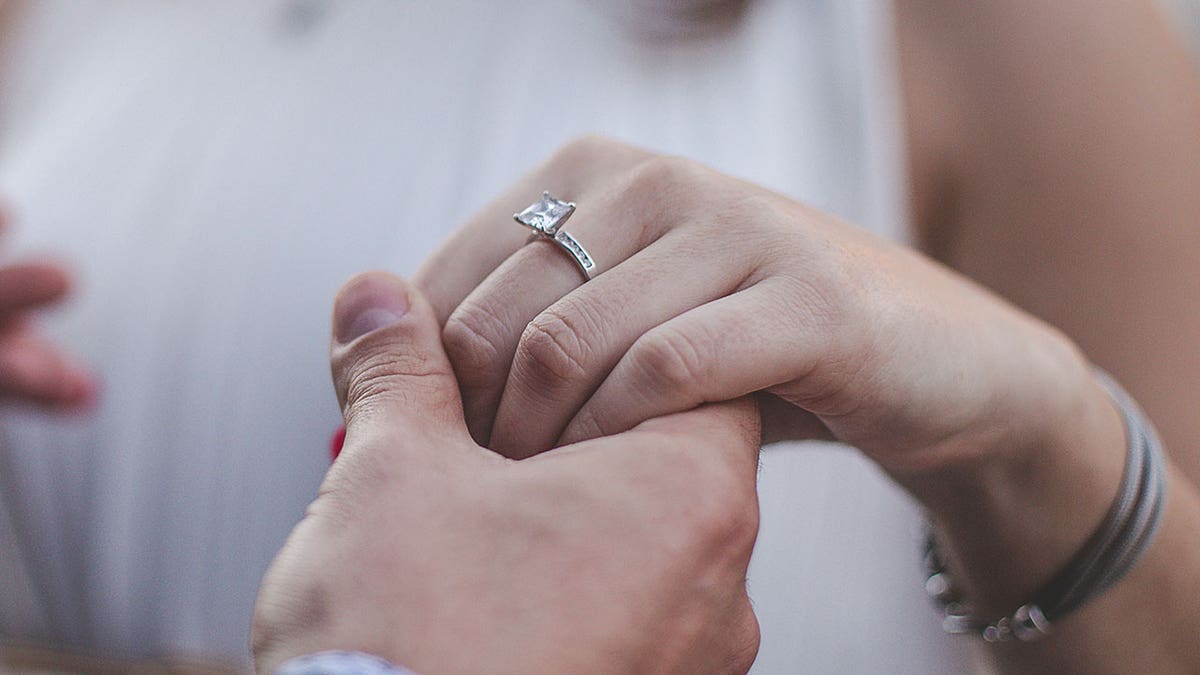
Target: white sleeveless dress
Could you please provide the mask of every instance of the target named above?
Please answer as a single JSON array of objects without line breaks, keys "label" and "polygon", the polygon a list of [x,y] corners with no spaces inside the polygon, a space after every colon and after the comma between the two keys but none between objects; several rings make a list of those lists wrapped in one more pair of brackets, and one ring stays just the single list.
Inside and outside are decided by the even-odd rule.
[{"label": "white sleeveless dress", "polygon": [[[131,0],[118,3],[36,2],[22,12],[0,52],[0,191],[16,216],[10,248],[58,251],[75,266],[81,290],[47,321],[50,331],[100,371],[104,392],[97,410],[74,418],[9,406],[0,411],[0,636],[141,655],[194,654],[248,664],[246,645],[253,600],[262,572],[309,500],[327,466],[327,438],[340,421],[325,360],[331,299],[343,279],[368,267],[410,273],[448,231],[556,147],[580,133],[600,133],[694,159],[801,199],[876,231],[903,237],[900,167],[887,6],[870,0],[761,0],[733,19],[693,25],[662,21],[674,3],[579,0],[332,3],[318,0],[182,3]],[[962,645],[944,636],[921,587],[918,513],[911,501],[850,449],[809,444],[766,452],[760,480],[763,524],[749,586],[764,632],[756,673],[959,673],[971,667]]]}]

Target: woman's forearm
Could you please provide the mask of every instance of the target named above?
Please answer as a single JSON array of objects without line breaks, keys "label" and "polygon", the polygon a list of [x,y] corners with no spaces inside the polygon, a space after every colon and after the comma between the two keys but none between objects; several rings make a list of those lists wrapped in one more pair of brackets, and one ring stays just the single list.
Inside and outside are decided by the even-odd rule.
[{"label": "woman's forearm", "polygon": [[[1059,423],[1059,430],[1041,443],[1022,448],[1000,448],[976,461],[897,478],[927,506],[953,579],[973,606],[973,614],[988,621],[1008,615],[1027,602],[1078,553],[1101,522],[1116,497],[1128,450],[1126,430],[1116,409],[1098,385],[1090,385],[1076,415]],[[1021,672],[1200,672],[1200,651],[1194,647],[1195,627],[1200,621],[1200,505],[1194,486],[1169,465],[1164,515],[1152,543],[1125,578],[1053,624],[1050,635],[1036,642],[1011,641],[990,646],[993,658],[1004,671]]]},{"label": "woman's forearm", "polygon": [[[1000,664],[1013,672],[1198,672],[1196,626],[1200,621],[1200,417],[1194,413],[1200,398],[1200,321],[1200,194],[1189,186],[1200,184],[1200,86],[1192,63],[1151,3],[1078,0],[1048,3],[1019,0],[991,3],[899,0],[901,70],[905,84],[916,215],[927,250],[1067,333],[1089,358],[1115,375],[1136,397],[1162,435],[1170,461],[1165,515],[1153,544],[1124,581],[1061,622],[1052,637],[1042,642],[992,648]],[[944,486],[909,486],[932,506],[960,578],[991,608],[1009,612],[1060,567],[1098,523],[1116,495],[1123,436],[1112,415],[1060,443],[1048,442],[1035,456],[1053,460],[1010,471],[999,489],[968,473],[950,494]]]}]

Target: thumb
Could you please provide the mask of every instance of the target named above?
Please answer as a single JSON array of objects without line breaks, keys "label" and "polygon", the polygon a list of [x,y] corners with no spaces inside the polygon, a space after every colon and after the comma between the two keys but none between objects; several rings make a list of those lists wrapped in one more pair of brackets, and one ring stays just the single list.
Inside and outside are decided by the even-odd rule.
[{"label": "thumb", "polygon": [[331,354],[332,376],[346,425],[348,439],[371,435],[384,435],[394,439],[435,439],[442,443],[468,437],[463,417],[461,398],[451,366],[442,346],[440,329],[430,305],[417,289],[395,275],[381,272],[368,272],[355,277],[344,285],[335,300]]}]

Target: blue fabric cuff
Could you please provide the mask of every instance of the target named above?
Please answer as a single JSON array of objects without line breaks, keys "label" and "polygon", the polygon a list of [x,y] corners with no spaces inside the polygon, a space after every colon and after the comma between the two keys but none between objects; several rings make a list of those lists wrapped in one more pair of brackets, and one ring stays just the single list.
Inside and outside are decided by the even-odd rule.
[{"label": "blue fabric cuff", "polygon": [[343,651],[327,651],[294,658],[287,661],[274,671],[274,675],[416,675],[413,671],[395,665],[382,658],[361,652]]}]

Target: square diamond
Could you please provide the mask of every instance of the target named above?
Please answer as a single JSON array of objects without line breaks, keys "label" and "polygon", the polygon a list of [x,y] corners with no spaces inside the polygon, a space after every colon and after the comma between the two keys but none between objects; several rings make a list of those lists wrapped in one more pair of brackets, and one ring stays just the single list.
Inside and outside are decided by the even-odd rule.
[{"label": "square diamond", "polygon": [[514,219],[518,222],[548,235],[554,235],[560,226],[575,211],[575,204],[552,198],[548,192],[544,192],[542,198],[519,213],[514,215]]}]

